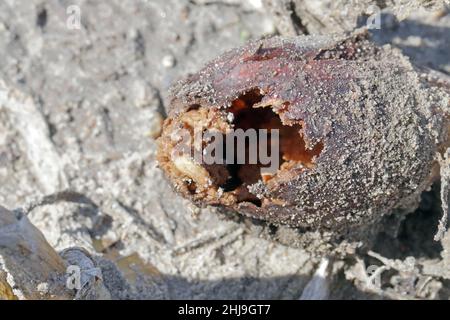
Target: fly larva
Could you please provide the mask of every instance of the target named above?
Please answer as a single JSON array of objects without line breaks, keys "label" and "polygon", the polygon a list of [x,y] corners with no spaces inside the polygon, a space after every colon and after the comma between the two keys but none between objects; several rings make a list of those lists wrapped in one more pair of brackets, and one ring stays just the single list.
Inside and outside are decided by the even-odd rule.
[{"label": "fly larva", "polygon": [[[388,46],[379,47],[372,43],[364,31],[345,36],[309,36],[285,39],[278,37],[248,43],[244,47],[232,50],[209,63],[202,70],[173,86],[169,114],[159,141],[158,162],[178,192],[201,206],[212,205],[278,225],[287,225],[306,231],[322,231],[340,239],[369,230],[379,222],[382,216],[396,209],[404,208],[410,211],[417,205],[420,194],[439,176],[439,157],[448,148],[448,94],[441,88],[431,86],[399,51]],[[267,129],[270,144],[276,128],[278,141],[269,149],[278,152],[279,165],[273,173],[263,173],[264,164],[260,161],[240,163],[226,161],[227,153],[233,151],[227,145],[221,149],[223,161],[208,164],[192,154],[204,154],[212,142],[205,140],[195,142],[195,132],[211,131],[224,140],[236,129]],[[247,142],[241,150],[233,149],[235,153],[241,152],[247,158],[255,146]],[[181,137],[181,132],[188,132],[187,137]]]}]

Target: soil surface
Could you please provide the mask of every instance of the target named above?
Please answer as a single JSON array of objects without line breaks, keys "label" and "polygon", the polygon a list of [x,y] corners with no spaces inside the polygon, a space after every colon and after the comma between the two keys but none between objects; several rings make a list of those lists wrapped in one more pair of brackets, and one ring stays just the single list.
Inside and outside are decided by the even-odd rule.
[{"label": "soil surface", "polygon": [[[156,143],[166,112],[169,87],[179,79],[198,70],[208,61],[228,49],[242,45],[248,40],[279,34],[312,33],[318,30],[298,22],[311,20],[311,12],[292,13],[283,19],[275,15],[272,1],[144,0],[125,1],[63,0],[31,1],[8,0],[0,2],[0,195],[0,205],[13,210],[43,196],[70,188],[82,196],[73,202],[63,201],[34,209],[28,217],[57,251],[76,246],[82,247],[94,256],[102,271],[104,282],[113,299],[296,299],[306,296],[320,262],[329,261],[324,298],[341,299],[385,298],[392,299],[414,298],[445,299],[450,298],[450,234],[438,243],[433,240],[441,214],[438,182],[423,198],[419,209],[401,220],[394,214],[385,218],[386,226],[369,252],[349,251],[340,257],[326,257],[305,245],[294,247],[285,245],[271,238],[291,237],[292,230],[227,219],[210,208],[198,209],[172,191],[155,160]],[[371,30],[375,42],[400,48],[414,63],[450,75],[450,15],[448,11],[415,8],[405,17],[383,11],[380,30]],[[376,269],[381,274],[379,283],[370,284],[368,278]],[[73,18],[79,8],[81,18],[79,28]]]}]

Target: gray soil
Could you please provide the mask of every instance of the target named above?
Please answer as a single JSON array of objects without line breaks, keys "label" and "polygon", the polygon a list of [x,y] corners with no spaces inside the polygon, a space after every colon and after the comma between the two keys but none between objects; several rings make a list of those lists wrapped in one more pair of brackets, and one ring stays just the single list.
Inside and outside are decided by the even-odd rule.
[{"label": "gray soil", "polygon": [[[199,210],[173,192],[155,161],[156,142],[168,104],[168,88],[177,80],[200,69],[205,63],[228,49],[242,45],[248,40],[279,34],[286,35],[308,31],[308,26],[298,21],[314,21],[310,13],[296,13],[281,21],[274,13],[272,1],[141,0],[125,1],[8,0],[0,2],[0,198],[0,205],[10,209],[19,208],[42,196],[69,189],[79,193],[75,202],[63,201],[34,209],[29,216],[34,225],[41,230],[51,245],[58,251],[75,246],[83,247],[94,256],[102,270],[105,285],[114,299],[297,299],[305,296],[320,261],[331,259],[324,298],[341,299],[398,299],[409,298],[446,299],[450,298],[450,234],[446,234],[441,241],[433,241],[441,214],[438,182],[423,195],[419,209],[408,215],[386,214],[374,244],[368,250],[358,250],[358,244],[349,246],[338,256],[324,256],[319,235],[294,246],[284,245],[298,238],[295,229],[230,220],[208,208]],[[399,48],[414,64],[450,75],[450,16],[449,12],[413,9],[401,22],[391,14],[383,14],[381,29],[372,31],[375,42]],[[67,28],[67,7],[74,4],[81,9],[81,29]],[[383,266],[380,284],[368,285],[370,270]],[[316,25],[310,23],[310,33],[316,32]]]}]

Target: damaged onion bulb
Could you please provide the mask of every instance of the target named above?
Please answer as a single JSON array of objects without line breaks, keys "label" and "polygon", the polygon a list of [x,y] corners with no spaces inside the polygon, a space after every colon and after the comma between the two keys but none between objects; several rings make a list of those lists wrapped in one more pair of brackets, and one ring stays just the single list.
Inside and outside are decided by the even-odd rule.
[{"label": "damaged onion bulb", "polygon": [[170,108],[159,143],[157,159],[161,168],[179,193],[202,206],[211,205],[275,224],[285,224],[307,231],[326,231],[340,238],[366,231],[380,221],[381,217],[395,209],[413,209],[417,204],[420,195],[439,175],[439,158],[448,148],[448,95],[443,89],[430,85],[400,52],[387,46],[379,47],[369,41],[366,34],[360,32],[345,36],[312,36],[287,39],[278,37],[251,42],[241,48],[232,50],[209,63],[200,71],[174,86]]}]

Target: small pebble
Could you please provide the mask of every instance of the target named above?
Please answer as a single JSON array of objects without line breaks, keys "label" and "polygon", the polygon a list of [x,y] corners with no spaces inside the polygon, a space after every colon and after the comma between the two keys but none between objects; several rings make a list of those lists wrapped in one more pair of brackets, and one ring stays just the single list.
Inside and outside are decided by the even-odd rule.
[{"label": "small pebble", "polygon": [[166,68],[171,68],[175,66],[176,62],[175,57],[172,55],[167,55],[163,57],[162,61],[162,65]]}]

